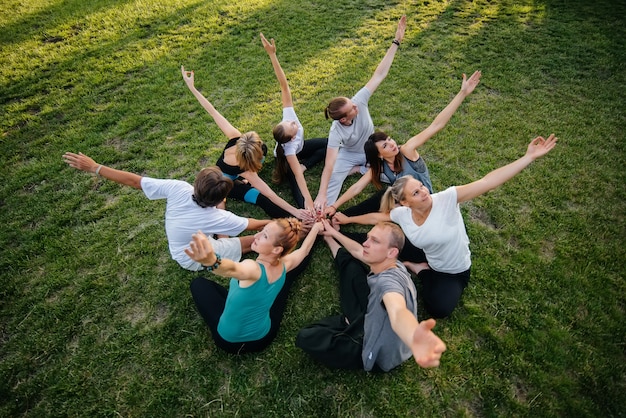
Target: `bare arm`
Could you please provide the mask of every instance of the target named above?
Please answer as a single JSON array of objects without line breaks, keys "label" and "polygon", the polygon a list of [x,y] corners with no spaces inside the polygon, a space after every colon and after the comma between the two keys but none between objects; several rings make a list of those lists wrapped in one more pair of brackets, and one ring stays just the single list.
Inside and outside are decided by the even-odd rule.
[{"label": "bare arm", "polygon": [[359,260],[364,262],[363,257],[363,249],[362,245],[355,241],[349,238],[342,234],[331,226],[327,220],[321,220],[324,226],[324,230],[322,234],[325,236],[329,236],[336,240],[340,244],[354,257]]},{"label": "bare arm", "polygon": [[[386,77],[393,62],[396,53],[399,47],[399,45],[392,43],[384,57],[377,67],[373,75],[365,86],[372,95],[380,84]],[[403,39],[406,28],[406,16],[403,15],[399,21],[395,36],[395,40],[401,43]]]},{"label": "bare arm", "polygon": [[316,222],[311,229],[304,240],[299,248],[291,253],[283,257],[282,259],[288,272],[290,271],[299,265],[310,252],[317,236],[324,228],[321,222]]},{"label": "bare arm", "polygon": [[327,147],[324,167],[320,181],[319,189],[318,194],[316,198],[314,203],[316,208],[323,209],[327,202],[327,192],[328,186],[332,173],[338,154],[338,148]]},{"label": "bare arm", "polygon": [[275,42],[273,38],[269,41],[265,38],[262,32],[260,35],[263,46],[269,56],[276,76],[280,84],[282,101],[283,107],[293,107],[292,97],[288,83],[284,72],[277,58]]},{"label": "bare arm", "polygon": [[279,196],[259,177],[258,173],[254,173],[250,171],[245,171],[239,175],[247,180],[251,186],[255,188],[262,194],[268,198],[274,203],[284,210],[288,212],[292,215],[300,219],[304,219],[306,216],[301,212],[304,211],[294,207]]},{"label": "bare arm", "polygon": [[465,74],[463,74],[462,86],[460,90],[450,103],[443,109],[426,129],[408,140],[405,144],[400,147],[401,151],[406,157],[412,161],[416,160],[418,156],[416,149],[425,143],[438,132],[445,127],[452,116],[467,96],[473,91],[480,81],[481,71],[475,71],[468,80]]},{"label": "bare arm", "polygon": [[414,358],[418,365],[425,368],[439,366],[441,355],[446,349],[445,343],[431,331],[435,324],[435,320],[431,319],[418,323],[417,319],[412,312],[407,309],[405,299],[401,294],[393,292],[388,292],[383,297],[383,302],[388,313],[390,322],[393,330],[406,345],[411,348]]},{"label": "bare arm", "polygon": [[286,157],[287,161],[296,180],[296,182],[304,198],[305,202],[305,209],[310,211],[314,209],[314,204],[307,185],[302,168],[298,159],[296,155],[290,155]]},{"label": "bare arm", "polygon": [[361,224],[366,225],[375,225],[380,222],[390,221],[390,213],[375,212],[362,215],[355,216],[349,217],[338,211],[333,217],[333,225]]},{"label": "bare arm", "polygon": [[103,177],[120,184],[129,186],[141,190],[141,182],[142,176],[132,173],[111,168],[97,163],[91,158],[81,153],[77,154],[69,152],[66,152],[63,156],[65,162],[72,167],[87,172],[96,173]]},{"label": "bare arm", "polygon": [[252,218],[248,218],[248,224],[245,230],[260,230],[267,224],[272,221],[271,219],[263,220],[259,220]]},{"label": "bare arm", "polygon": [[457,202],[461,203],[472,199],[500,186],[512,178],[538,158],[546,154],[556,146],[557,138],[553,133],[546,140],[542,137],[537,137],[532,140],[528,146],[526,154],[517,160],[505,166],[499,168],[489,173],[481,179],[468,184],[456,187],[457,195]]},{"label": "bare arm", "polygon": [[231,125],[226,118],[222,116],[208,100],[195,88],[194,81],[194,71],[186,71],[182,65],[181,67],[181,72],[186,85],[202,106],[211,116],[222,131],[229,139],[239,137],[242,135],[240,131]]},{"label": "bare arm", "polygon": [[335,214],[338,210],[340,206],[344,204],[356,196],[363,191],[366,186],[371,182],[372,176],[371,169],[368,169],[364,175],[355,183],[342,195],[330,206],[326,208],[326,213],[331,216]]},{"label": "bare arm", "polygon": [[[214,273],[223,277],[231,277],[243,281],[255,281],[259,279],[261,274],[261,270],[258,264],[253,260],[247,259],[240,262],[236,262],[228,259],[221,259],[221,262],[217,268],[213,270]],[[211,266],[215,264],[217,260],[217,256],[209,240],[203,232],[199,231],[192,235],[192,241],[190,242],[189,247],[184,249],[185,253],[193,260],[200,263],[205,266]]]}]

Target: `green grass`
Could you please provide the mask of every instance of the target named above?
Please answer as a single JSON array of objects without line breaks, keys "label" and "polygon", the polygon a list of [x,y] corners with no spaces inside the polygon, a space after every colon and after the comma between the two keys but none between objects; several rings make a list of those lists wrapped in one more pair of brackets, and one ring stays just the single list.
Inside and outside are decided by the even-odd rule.
[{"label": "green grass", "polygon": [[[626,284],[626,160],[625,156],[626,6],[618,1],[393,1],[154,1],[4,0],[0,5],[0,224],[0,416],[401,416],[626,416]],[[169,257],[162,221],[165,203],[148,201],[141,193],[70,169],[60,159],[64,151],[83,152],[108,165],[146,175],[190,180],[202,166],[215,163],[225,138],[185,88],[179,65],[195,70],[197,86],[233,124],[242,130],[255,130],[271,145],[271,127],[280,120],[280,91],[257,33],[274,38],[308,137],[326,136],[329,126],[321,110],[335,95],[352,95],[365,84],[387,48],[401,14],[408,14],[408,32],[389,75],[369,102],[374,123],[402,142],[423,129],[459,90],[461,73],[482,69],[482,82],[441,133],[420,150],[428,162],[436,191],[473,180],[522,155],[530,138],[555,132],[561,139],[557,148],[505,186],[462,207],[473,252],[473,277],[459,308],[436,328],[449,347],[438,370],[422,370],[410,362],[387,374],[327,370],[312,361],[293,345],[298,328],[338,309],[336,276],[327,248],[316,246],[313,262],[294,287],[279,336],[270,348],[258,355],[235,357],[217,350],[193,304],[187,285],[197,275],[182,270]],[[250,205],[230,203],[230,209],[245,216],[263,217],[263,213]],[[306,174],[314,194],[322,168],[318,167]],[[291,200],[288,187],[282,185],[279,194]],[[261,174],[270,179],[272,161]]]}]

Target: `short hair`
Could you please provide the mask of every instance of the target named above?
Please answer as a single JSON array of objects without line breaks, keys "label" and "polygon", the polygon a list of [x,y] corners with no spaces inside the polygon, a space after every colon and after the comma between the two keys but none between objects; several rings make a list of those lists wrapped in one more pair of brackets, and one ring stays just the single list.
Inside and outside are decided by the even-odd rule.
[{"label": "short hair", "polygon": [[192,196],[193,201],[201,207],[214,207],[225,199],[234,186],[233,181],[229,178],[224,176],[221,170],[216,166],[211,166],[203,169],[198,173],[194,182],[194,192]]},{"label": "short hair", "polygon": [[347,116],[345,112],[341,112],[341,109],[347,104],[349,99],[345,97],[336,97],[330,101],[328,105],[325,109],[325,118],[328,119],[330,118],[334,120],[339,120]]},{"label": "short hair", "polygon": [[256,132],[252,131],[242,134],[241,136],[236,142],[236,160],[239,168],[245,171],[257,172],[261,170],[264,154],[264,145],[259,136]]},{"label": "short hair", "polygon": [[400,226],[392,222],[386,221],[382,222],[378,222],[375,226],[380,228],[390,230],[389,243],[390,248],[397,248],[400,253],[404,246],[405,240],[405,236]]}]

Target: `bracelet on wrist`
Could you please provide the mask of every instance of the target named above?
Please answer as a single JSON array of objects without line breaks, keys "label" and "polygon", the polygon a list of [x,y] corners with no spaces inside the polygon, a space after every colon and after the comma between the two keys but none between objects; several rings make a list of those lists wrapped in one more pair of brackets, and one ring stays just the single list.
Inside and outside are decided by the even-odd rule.
[{"label": "bracelet on wrist", "polygon": [[399,41],[396,39],[395,38],[392,42],[392,44],[394,44],[398,46],[399,48],[400,46],[400,41]]},{"label": "bracelet on wrist", "polygon": [[96,167],[95,174],[98,176],[100,176],[100,170],[102,169],[103,165],[100,164],[97,168]]},{"label": "bracelet on wrist", "polygon": [[218,268],[221,264],[222,260],[221,256],[217,253],[215,253],[216,259],[215,263],[214,264],[209,266],[203,265],[204,269],[208,271],[213,271]]}]

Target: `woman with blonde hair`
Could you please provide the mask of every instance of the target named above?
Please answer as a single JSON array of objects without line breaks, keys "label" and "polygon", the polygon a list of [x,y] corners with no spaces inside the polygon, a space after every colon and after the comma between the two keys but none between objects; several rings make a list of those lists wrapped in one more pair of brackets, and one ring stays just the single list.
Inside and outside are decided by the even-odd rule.
[{"label": "woman with blonde hair", "polygon": [[401,177],[386,191],[381,203],[381,212],[352,217],[348,217],[338,214],[335,217],[338,224],[357,223],[374,224],[378,222],[390,220],[400,225],[407,239],[413,246],[413,251],[409,251],[405,248],[400,257],[408,268],[420,278],[425,308],[432,316],[441,318],[450,315],[458,303],[465,288],[469,282],[471,262],[469,242],[459,204],[468,201],[502,185],[520,172],[538,158],[546,154],[556,146],[557,138],[552,134],[546,139],[537,136],[530,143],[524,156],[513,162],[489,173],[482,178],[469,184],[451,187],[439,193],[431,194],[422,182],[410,176]]},{"label": "woman with blonde hair", "polygon": [[181,65],[181,72],[186,85],[202,106],[206,110],[229,140],[216,164],[226,176],[234,180],[234,186],[228,196],[233,198],[260,206],[270,217],[275,218],[294,216],[300,219],[309,219],[309,213],[302,209],[295,208],[275,193],[258,174],[261,168],[267,152],[267,148],[262,142],[258,134],[253,131],[242,133],[236,128],[230,124],[228,120],[218,112],[212,104],[194,87],[194,71],[187,71]]},{"label": "woman with blonde hair", "polygon": [[215,252],[210,242],[205,235],[200,232],[194,235],[189,247],[185,251],[190,258],[204,265],[206,269],[222,277],[231,277],[229,290],[216,282],[201,277],[191,282],[191,292],[198,311],[210,329],[216,345],[229,353],[237,354],[262,351],[273,341],[277,334],[286,304],[290,288],[298,274],[303,271],[308,261],[308,256],[318,233],[324,228],[320,222],[314,224],[298,250],[292,252],[296,245],[302,232],[302,224],[298,219],[275,219],[254,236],[251,249],[259,254],[256,260],[248,259],[238,262],[225,259]]}]

